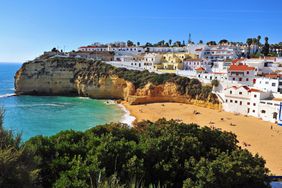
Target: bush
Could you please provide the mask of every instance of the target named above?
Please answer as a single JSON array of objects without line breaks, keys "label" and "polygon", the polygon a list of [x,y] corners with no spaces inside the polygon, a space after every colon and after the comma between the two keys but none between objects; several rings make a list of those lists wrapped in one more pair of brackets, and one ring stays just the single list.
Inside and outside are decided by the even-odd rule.
[{"label": "bush", "polygon": [[173,120],[167,121],[162,119],[154,123],[149,121],[138,123],[135,128],[130,128],[123,124],[109,124],[102,126],[98,126],[83,133],[72,131],[65,131],[51,137],[38,137],[32,138],[24,145],[31,153],[35,154],[34,159],[40,172],[39,176],[37,180],[44,187],[60,187],[64,186],[71,187],[98,187],[104,185],[115,185],[115,187],[146,187],[150,186],[173,187],[269,187],[269,180],[267,177],[268,171],[265,167],[265,161],[257,155],[253,156],[246,150],[243,150],[236,145],[238,142],[234,134],[213,129],[207,127],[201,128],[198,125],[179,123]]}]

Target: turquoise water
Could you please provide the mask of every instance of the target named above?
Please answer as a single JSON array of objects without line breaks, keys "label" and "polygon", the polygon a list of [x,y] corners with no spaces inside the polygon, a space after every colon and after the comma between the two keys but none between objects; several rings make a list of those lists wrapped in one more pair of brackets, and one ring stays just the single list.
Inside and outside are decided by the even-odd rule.
[{"label": "turquoise water", "polygon": [[118,122],[123,117],[124,112],[121,108],[114,104],[107,104],[106,101],[100,100],[95,100],[87,98],[75,97],[42,97],[28,96],[6,97],[14,93],[14,87],[13,78],[16,71],[20,68],[21,64],[0,64],[0,106],[3,106],[5,110],[5,115],[4,124],[5,128],[10,129],[16,132],[22,132],[24,141],[33,136],[40,135],[50,136],[63,130],[71,129],[83,131],[94,126],[111,122]]}]

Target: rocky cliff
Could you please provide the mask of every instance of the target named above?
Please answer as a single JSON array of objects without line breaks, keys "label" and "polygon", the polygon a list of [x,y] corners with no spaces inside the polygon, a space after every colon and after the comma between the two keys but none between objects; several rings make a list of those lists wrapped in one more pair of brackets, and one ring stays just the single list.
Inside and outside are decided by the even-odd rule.
[{"label": "rocky cliff", "polygon": [[15,81],[16,94],[21,95],[53,95],[76,96],[86,96],[98,99],[120,99],[128,101],[131,104],[140,104],[156,102],[175,102],[190,103],[212,108],[219,108],[217,98],[211,92],[210,88],[203,87],[193,80],[183,79],[174,75],[159,75],[152,73],[135,71],[131,71],[123,69],[119,69],[103,63],[80,59],[52,58],[42,60],[38,59],[25,63],[16,74]]}]

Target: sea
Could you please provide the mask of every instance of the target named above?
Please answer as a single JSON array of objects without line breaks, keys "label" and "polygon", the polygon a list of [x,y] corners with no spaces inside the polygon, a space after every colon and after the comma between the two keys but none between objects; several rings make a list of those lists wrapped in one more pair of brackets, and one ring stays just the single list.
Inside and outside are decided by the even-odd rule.
[{"label": "sea", "polygon": [[84,131],[95,126],[113,122],[120,122],[130,124],[134,119],[123,106],[116,104],[112,101],[100,100],[96,100],[84,97],[71,97],[49,96],[14,96],[14,76],[17,70],[21,67],[21,63],[0,63],[0,107],[4,109],[5,113],[4,122],[4,128],[11,130],[16,134],[22,134],[22,140],[25,141],[32,137],[39,135],[50,136],[64,130],[71,130]]}]

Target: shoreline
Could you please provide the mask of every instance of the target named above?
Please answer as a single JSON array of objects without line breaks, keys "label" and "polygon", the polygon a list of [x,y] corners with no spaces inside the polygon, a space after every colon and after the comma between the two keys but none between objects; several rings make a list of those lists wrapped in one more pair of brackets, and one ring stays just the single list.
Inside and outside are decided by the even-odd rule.
[{"label": "shoreline", "polygon": [[125,113],[122,117],[120,121],[120,123],[124,123],[130,125],[128,126],[133,127],[135,120],[136,122],[136,117],[132,115],[131,114],[129,110],[121,103],[121,104],[116,103],[124,112]]},{"label": "shoreline", "polygon": [[[195,123],[202,127],[206,126],[208,127],[220,129],[220,130],[234,133],[237,136],[238,144],[242,149],[246,149],[254,155],[258,153],[261,156],[266,160],[266,167],[269,168],[270,172],[275,175],[282,175],[282,127],[279,126],[273,123],[267,122],[257,118],[229,113],[219,110],[210,109],[188,104],[176,103],[157,103],[138,105],[131,105],[124,101],[122,103],[132,116],[136,118],[135,122],[139,122],[144,120],[155,121],[161,118],[180,120],[185,123]],[[196,110],[197,114],[194,114]]]}]

